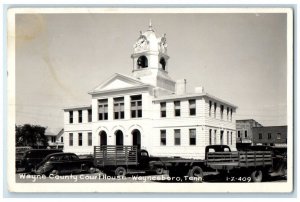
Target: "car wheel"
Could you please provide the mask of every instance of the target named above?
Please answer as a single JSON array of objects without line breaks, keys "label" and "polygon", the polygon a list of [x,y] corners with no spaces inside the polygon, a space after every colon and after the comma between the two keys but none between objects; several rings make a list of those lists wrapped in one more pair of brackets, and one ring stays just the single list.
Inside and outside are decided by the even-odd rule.
[{"label": "car wheel", "polygon": [[162,168],[156,168],[155,173],[158,175],[162,175],[164,173],[164,169]]},{"label": "car wheel", "polygon": [[126,174],[126,169],[123,167],[117,167],[117,168],[114,173],[115,175],[116,176],[125,177],[127,173]]},{"label": "car wheel", "polygon": [[263,178],[263,172],[260,170],[254,170],[252,171],[250,176],[252,181],[255,182],[261,182]]},{"label": "car wheel", "polygon": [[58,170],[54,169],[49,173],[53,176],[57,176],[59,174]]}]

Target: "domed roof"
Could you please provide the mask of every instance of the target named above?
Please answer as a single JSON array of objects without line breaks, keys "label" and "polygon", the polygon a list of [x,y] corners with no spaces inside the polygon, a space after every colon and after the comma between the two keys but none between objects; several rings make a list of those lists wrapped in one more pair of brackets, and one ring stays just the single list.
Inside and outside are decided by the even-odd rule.
[{"label": "domed roof", "polygon": [[161,37],[157,37],[150,21],[149,27],[148,30],[143,33],[140,30],[140,35],[137,41],[134,45],[134,53],[137,53],[147,51],[161,52],[166,53],[166,46],[167,48],[166,40],[165,36]]}]

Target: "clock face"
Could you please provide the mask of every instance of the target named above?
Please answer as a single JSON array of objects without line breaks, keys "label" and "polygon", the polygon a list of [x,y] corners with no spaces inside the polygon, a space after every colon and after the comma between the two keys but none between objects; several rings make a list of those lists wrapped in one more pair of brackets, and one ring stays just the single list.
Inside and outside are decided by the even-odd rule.
[{"label": "clock face", "polygon": [[144,37],[146,36],[141,35],[137,42],[135,43],[134,48],[135,51],[139,51],[144,50],[148,48],[148,42],[146,38]]}]

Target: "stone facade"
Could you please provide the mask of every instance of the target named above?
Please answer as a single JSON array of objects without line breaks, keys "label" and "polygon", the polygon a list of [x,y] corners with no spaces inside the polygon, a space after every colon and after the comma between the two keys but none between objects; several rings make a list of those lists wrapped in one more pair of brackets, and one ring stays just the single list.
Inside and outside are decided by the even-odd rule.
[{"label": "stone facade", "polygon": [[169,73],[166,35],[157,38],[151,24],[148,30],[139,36],[134,46],[134,51],[131,57],[133,61],[133,68],[132,77],[116,73],[90,92],[91,98],[91,104],[86,106],[69,107],[64,109],[64,150],[82,154],[93,153],[93,146],[100,145],[136,145],[149,151],[150,155],[161,156],[176,156],[200,159],[204,158],[204,149],[207,144],[228,144],[234,151],[236,142],[236,130],[235,120],[236,106],[206,93],[202,87],[197,87],[193,93],[186,93],[186,80],[175,81],[167,74]]}]

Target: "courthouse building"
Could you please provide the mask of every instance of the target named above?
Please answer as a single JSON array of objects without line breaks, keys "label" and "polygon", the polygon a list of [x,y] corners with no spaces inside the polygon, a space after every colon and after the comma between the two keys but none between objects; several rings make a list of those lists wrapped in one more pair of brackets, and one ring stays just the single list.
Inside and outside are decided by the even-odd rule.
[{"label": "courthouse building", "polygon": [[[100,145],[136,145],[143,149],[147,149],[150,155],[161,156],[176,156],[203,159],[205,146],[212,144],[226,144],[235,149],[236,141],[236,127],[235,120],[236,106],[205,92],[203,87],[196,87],[194,92],[188,93],[186,89],[186,80],[175,81],[167,74],[173,70],[168,64],[168,60],[166,36],[157,37],[151,23],[147,31],[141,32],[135,44],[131,57],[133,61],[132,74],[129,76],[116,73],[89,92],[92,101],[86,106],[69,107],[64,109],[64,150],[81,154],[93,153],[93,146]],[[200,73],[189,70],[189,74]]]}]

